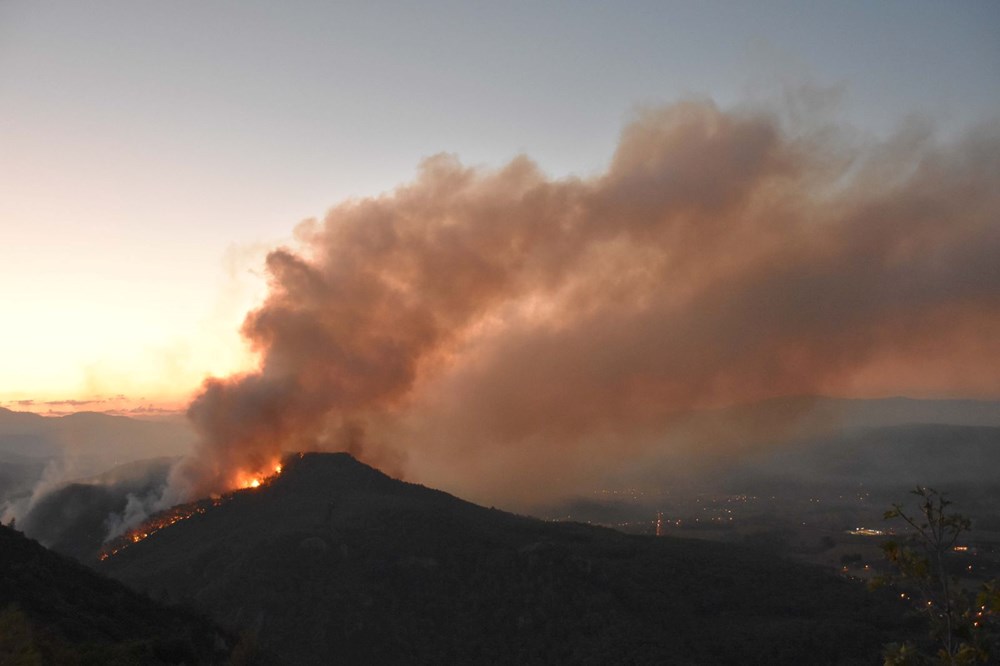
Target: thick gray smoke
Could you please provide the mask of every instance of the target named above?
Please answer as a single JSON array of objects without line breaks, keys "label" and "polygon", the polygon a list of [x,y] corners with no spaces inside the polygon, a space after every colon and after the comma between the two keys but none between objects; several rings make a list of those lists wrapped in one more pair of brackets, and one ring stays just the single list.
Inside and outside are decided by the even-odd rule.
[{"label": "thick gray smoke", "polygon": [[446,154],[425,160],[415,181],[383,196],[349,201],[299,229],[300,247],[275,249],[267,258],[270,294],[246,319],[242,331],[261,357],[257,372],[207,381],[188,411],[201,439],[196,453],[173,476],[172,491],[177,498],[229,489],[244,475],[267,469],[283,450],[342,449],[405,476],[484,499],[560,492],[651,447],[679,411],[796,394],[997,396],[1000,389],[1000,126],[983,126],[955,141],[941,141],[932,132],[909,128],[887,141],[863,145],[832,128],[793,132],[767,112],[723,111],[706,101],[641,112],[625,130],[606,172],[593,178],[550,179],[524,156],[497,170],[468,168]]}]

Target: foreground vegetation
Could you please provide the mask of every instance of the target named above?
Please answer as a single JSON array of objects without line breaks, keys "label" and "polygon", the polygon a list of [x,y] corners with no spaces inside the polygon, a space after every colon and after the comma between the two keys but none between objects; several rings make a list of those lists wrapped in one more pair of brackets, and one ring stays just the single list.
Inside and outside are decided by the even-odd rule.
[{"label": "foreground vegetation", "polygon": [[885,520],[898,520],[908,528],[904,540],[889,540],[882,546],[886,556],[896,569],[897,574],[875,581],[877,585],[890,582],[903,591],[900,596],[913,601],[915,611],[927,620],[930,630],[928,640],[888,644],[885,653],[885,666],[904,666],[924,664],[951,666],[981,663],[998,663],[1000,657],[1000,580],[990,580],[973,589],[961,585],[953,559],[956,550],[966,550],[961,538],[973,527],[970,518],[949,509],[952,503],[941,493],[931,488],[918,486],[912,493],[918,498],[916,511],[895,503],[885,514]]},{"label": "foreground vegetation", "polygon": [[0,525],[0,664],[17,666],[78,665],[114,665],[219,664],[228,663],[233,639],[200,614],[160,605],[114,581],[105,578],[78,563],[48,550],[13,529]]}]

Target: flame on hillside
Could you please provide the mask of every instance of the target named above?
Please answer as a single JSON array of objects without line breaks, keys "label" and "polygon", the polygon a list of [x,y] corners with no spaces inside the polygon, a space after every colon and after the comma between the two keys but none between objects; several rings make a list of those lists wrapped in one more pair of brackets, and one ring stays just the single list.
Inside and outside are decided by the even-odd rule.
[{"label": "flame on hillside", "polygon": [[259,471],[249,473],[241,471],[236,474],[234,486],[237,489],[255,489],[268,482],[282,472],[283,467],[280,462],[272,462],[265,471],[257,470]]},{"label": "flame on hillside", "polygon": [[236,476],[233,491],[223,495],[175,506],[156,514],[135,528],[106,543],[98,557],[101,562],[120,552],[129,546],[139,542],[168,527],[196,515],[206,513],[209,508],[220,506],[234,498],[237,492],[256,489],[269,484],[283,471],[283,465],[279,462],[274,462],[265,470],[260,470],[256,473],[239,472]]}]

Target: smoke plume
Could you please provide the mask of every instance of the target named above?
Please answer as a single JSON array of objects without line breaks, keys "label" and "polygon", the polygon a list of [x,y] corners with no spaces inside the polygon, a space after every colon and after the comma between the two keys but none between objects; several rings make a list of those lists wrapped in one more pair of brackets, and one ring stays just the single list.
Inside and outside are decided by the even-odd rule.
[{"label": "smoke plume", "polygon": [[968,396],[1000,396],[1000,126],[988,125],[946,142],[924,127],[908,126],[888,140],[872,141],[830,127],[795,131],[769,112],[722,110],[706,101],[641,112],[626,129],[605,173],[589,178],[550,179],[523,156],[496,170],[466,167],[447,154],[426,159],[414,181],[380,197],[347,201],[298,229],[299,247],[274,249],[268,256],[269,296],[245,321],[242,331],[261,360],[256,372],[207,381],[188,410],[201,442],[195,455],[173,475],[177,497],[229,489],[240,475],[265,468],[285,450],[342,449],[404,476],[484,498],[507,496],[526,486],[554,493],[651,445],[680,411],[798,394]]}]

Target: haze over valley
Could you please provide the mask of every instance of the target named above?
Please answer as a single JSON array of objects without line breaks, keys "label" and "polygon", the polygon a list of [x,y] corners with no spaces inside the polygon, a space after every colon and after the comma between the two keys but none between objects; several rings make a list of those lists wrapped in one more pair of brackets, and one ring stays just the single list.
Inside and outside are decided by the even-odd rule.
[{"label": "haze over valley", "polygon": [[452,5],[257,3],[80,6],[16,0],[0,5],[0,226],[0,638],[0,663],[282,664],[371,663],[774,664],[987,663],[1000,658],[1000,180],[1000,10],[994,2],[752,5],[688,3]]}]

